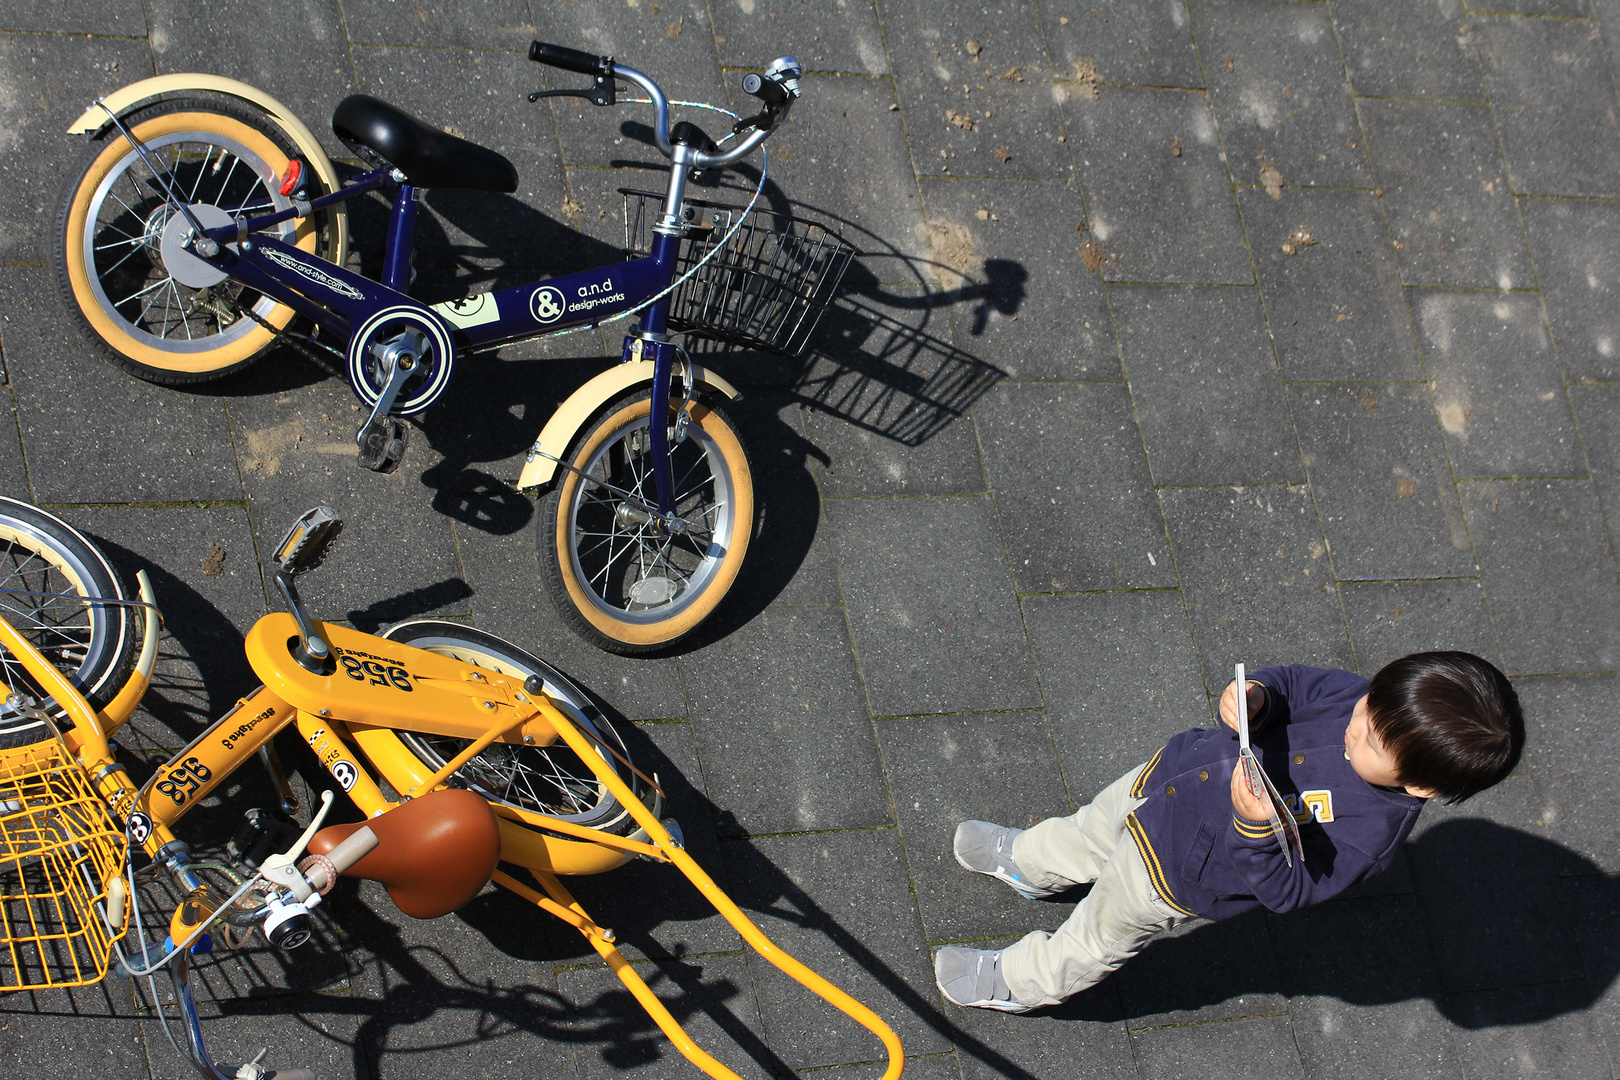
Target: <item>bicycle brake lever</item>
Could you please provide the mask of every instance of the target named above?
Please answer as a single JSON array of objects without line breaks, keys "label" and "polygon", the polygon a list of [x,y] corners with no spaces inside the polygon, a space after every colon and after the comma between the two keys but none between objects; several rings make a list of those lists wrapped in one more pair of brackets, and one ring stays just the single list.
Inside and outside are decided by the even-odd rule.
[{"label": "bicycle brake lever", "polygon": [[532,92],[526,97],[531,104],[544,98],[567,97],[576,97],[584,99],[598,106],[610,106],[616,104],[617,85],[609,74],[596,77],[593,88],[573,90],[564,89]]}]

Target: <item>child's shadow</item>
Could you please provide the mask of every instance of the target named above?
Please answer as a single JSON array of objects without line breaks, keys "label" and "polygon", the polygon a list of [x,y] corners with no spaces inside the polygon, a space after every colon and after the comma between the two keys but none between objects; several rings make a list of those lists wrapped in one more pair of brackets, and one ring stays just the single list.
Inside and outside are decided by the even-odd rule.
[{"label": "child's shadow", "polygon": [[[1442,822],[1409,844],[1394,869],[1341,899],[1280,916],[1257,910],[1223,922],[1194,922],[1154,942],[1111,979],[1131,1026],[1153,1026],[1278,1011],[1285,997],[1296,1012],[1310,998],[1332,999],[1355,1006],[1374,1006],[1428,999],[1449,1022],[1465,1029],[1535,1024],[1592,1006],[1620,974],[1620,951],[1611,929],[1620,909],[1620,881],[1565,847],[1537,836],[1481,819],[1465,818]],[[1111,996],[1106,983],[1050,1011],[1067,1019],[1096,1019]]]}]

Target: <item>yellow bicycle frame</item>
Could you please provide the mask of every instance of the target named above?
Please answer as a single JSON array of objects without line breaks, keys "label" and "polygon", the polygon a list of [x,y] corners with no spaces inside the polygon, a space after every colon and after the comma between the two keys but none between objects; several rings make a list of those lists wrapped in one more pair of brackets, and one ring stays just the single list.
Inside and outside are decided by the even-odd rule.
[{"label": "yellow bicycle frame", "polygon": [[[130,716],[147,686],[158,627],[150,607],[141,660],[130,681],[99,715],[56,668],[8,623],[0,619],[0,647],[11,653],[65,710],[73,726],[66,740],[102,796],[127,824],[144,818],[138,840],[150,856],[174,840],[172,824],[292,722],[304,740],[364,814],[376,817],[396,805],[361,763],[368,762],[393,789],[409,799],[439,788],[470,758],[495,741],[533,745],[565,743],[630,814],[640,829],[631,837],[614,836],[519,808],[494,804],[501,830],[502,862],[524,867],[541,887],[539,891],[498,870],[493,880],[578,929],[688,1061],[718,1080],[741,1078],[694,1043],[616,947],[613,932],[596,924],[559,881],[559,875],[598,873],[619,866],[633,853],[673,864],[761,956],[878,1036],[889,1054],[882,1080],[897,1080],[903,1069],[904,1053],[895,1034],[876,1014],[772,943],[683,849],[575,723],[544,696],[533,696],[508,675],[333,624],[318,624],[337,662],[331,674],[310,673],[295,661],[290,646],[299,636],[291,615],[265,615],[249,632],[245,647],[250,663],[265,685],[246,697],[170,760],[139,790],[113,758],[108,737]],[[434,773],[398,739],[399,730],[429,732],[472,741],[465,751]],[[142,573],[142,599],[150,604],[150,586]]]}]

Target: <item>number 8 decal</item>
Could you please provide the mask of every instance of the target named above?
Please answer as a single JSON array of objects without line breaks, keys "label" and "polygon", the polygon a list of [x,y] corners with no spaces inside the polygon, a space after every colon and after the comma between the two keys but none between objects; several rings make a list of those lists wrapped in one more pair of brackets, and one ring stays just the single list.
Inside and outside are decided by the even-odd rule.
[{"label": "number 8 decal", "polygon": [[332,763],[330,770],[333,776],[346,793],[352,788],[358,777],[358,771],[355,765],[349,761],[341,759]]}]

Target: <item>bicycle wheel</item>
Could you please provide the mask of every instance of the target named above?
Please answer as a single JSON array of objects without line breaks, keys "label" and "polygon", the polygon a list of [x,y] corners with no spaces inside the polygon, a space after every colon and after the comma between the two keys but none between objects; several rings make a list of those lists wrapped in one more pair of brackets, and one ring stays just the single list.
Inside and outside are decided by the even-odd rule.
[{"label": "bicycle wheel", "polygon": [[[217,378],[245,367],[269,348],[294,315],[293,310],[222,275],[213,283],[191,288],[176,279],[165,262],[165,247],[176,262],[190,257],[177,248],[190,226],[176,199],[182,199],[207,227],[292,206],[279,189],[290,160],[285,140],[269,120],[245,108],[216,101],[174,100],[147,106],[123,120],[144,151],[144,157],[115,127],[99,137],[78,176],[64,184],[50,247],[62,298],[81,326],[116,365],[144,380],[176,386]],[[284,223],[265,234],[316,254],[322,233],[311,217]],[[198,279],[194,259],[186,278]]]},{"label": "bicycle wheel", "polygon": [[[125,606],[92,602],[92,598],[125,599],[119,578],[105,558],[84,536],[58,518],[28,504],[0,496],[0,614],[58,667],[98,710],[119,690],[133,660],[137,634],[136,621]],[[66,712],[38,686],[15,658],[0,652],[0,698],[15,692],[38,701],[38,709],[58,719]],[[0,750],[27,745],[49,736],[45,722],[26,716],[0,701]]]},{"label": "bicycle wheel", "polygon": [[[636,830],[635,820],[584,762],[561,740],[546,748],[494,743],[472,758],[451,779],[496,803],[557,817],[585,827],[625,835]],[[457,623],[423,618],[392,626],[380,636],[520,679],[539,674],[545,684],[545,694],[598,748],[599,755],[657,815],[661,810],[657,792],[630,768],[630,756],[621,738],[583,690],[552,666],[503,639]],[[441,768],[469,745],[469,740],[400,730],[397,738],[432,773]]]},{"label": "bicycle wheel", "polygon": [[675,442],[671,424],[671,461],[678,515],[692,525],[684,534],[661,530],[642,507],[609,489],[582,479],[581,472],[635,495],[646,504],[658,504],[649,448],[650,389],[616,401],[568,454],[567,461],[579,472],[564,469],[541,503],[537,539],[543,581],[564,621],[577,633],[608,651],[635,656],[667,647],[693,631],[714,610],[733,583],[745,557],[754,522],[752,478],[746,450],[733,423],[717,404],[694,400],[684,438]]}]

